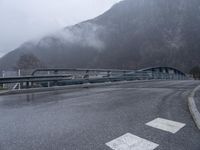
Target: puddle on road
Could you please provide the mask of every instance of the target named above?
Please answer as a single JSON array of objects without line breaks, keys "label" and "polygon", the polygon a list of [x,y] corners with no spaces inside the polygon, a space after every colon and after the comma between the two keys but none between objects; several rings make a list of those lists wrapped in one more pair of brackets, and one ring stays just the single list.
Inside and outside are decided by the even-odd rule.
[{"label": "puddle on road", "polygon": [[39,105],[43,103],[56,103],[60,101],[65,100],[72,98],[86,96],[93,94],[108,92],[114,91],[116,90],[120,90],[120,88],[90,88],[88,89],[70,90],[66,92],[67,91],[59,91],[49,92],[39,93],[23,94],[17,95],[1,96],[0,99],[0,108],[15,108],[19,107],[32,106]]},{"label": "puddle on road", "polygon": [[85,89],[73,91],[57,91],[51,92],[37,93],[23,94],[15,95],[1,96],[0,99],[0,108],[17,108],[29,106],[33,106],[48,103],[48,104],[53,103],[51,104],[57,103],[60,101],[66,100],[68,99],[82,97],[102,93],[109,93],[113,91],[119,91],[123,89],[121,88],[88,88],[90,89]]},{"label": "puddle on road", "polygon": [[45,95],[45,93],[39,94],[33,93],[35,94],[28,94],[18,95],[14,95],[4,96],[0,97],[0,107],[3,108],[7,107],[12,108],[27,106],[32,106],[37,105],[43,103],[53,102],[54,103],[58,101],[59,100],[59,96],[54,94],[54,96],[52,96],[46,93]]}]

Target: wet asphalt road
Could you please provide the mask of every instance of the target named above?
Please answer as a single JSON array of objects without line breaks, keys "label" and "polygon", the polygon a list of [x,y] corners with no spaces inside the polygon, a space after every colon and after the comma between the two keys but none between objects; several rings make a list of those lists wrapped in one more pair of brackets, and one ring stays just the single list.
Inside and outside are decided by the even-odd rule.
[{"label": "wet asphalt road", "polygon": [[[196,81],[149,81],[145,82],[139,81],[138,82],[104,87],[90,88],[33,94],[4,96],[0,97],[0,150],[111,150],[104,144],[128,132],[158,144],[160,146],[155,150],[200,150],[200,132],[196,127],[189,112],[187,105],[187,97],[190,93],[200,82]],[[160,117],[184,123],[187,125],[175,134],[156,129],[145,125],[148,122],[158,117]]]}]

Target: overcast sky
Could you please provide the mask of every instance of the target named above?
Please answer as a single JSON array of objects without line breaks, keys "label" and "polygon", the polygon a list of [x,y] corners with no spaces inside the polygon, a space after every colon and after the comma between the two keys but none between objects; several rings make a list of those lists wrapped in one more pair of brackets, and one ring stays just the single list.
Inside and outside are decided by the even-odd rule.
[{"label": "overcast sky", "polygon": [[43,36],[48,33],[56,31],[66,26],[75,24],[82,21],[95,17],[101,14],[110,8],[114,4],[121,0],[0,0],[0,56],[16,48],[24,42],[29,40],[36,39]]}]

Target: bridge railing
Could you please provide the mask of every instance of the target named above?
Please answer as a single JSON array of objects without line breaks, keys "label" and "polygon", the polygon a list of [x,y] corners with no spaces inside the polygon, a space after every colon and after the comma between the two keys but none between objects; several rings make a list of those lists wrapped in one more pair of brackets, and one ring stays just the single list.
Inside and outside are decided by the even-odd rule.
[{"label": "bridge railing", "polygon": [[[19,87],[26,88],[42,87],[59,86],[72,85],[76,84],[93,83],[98,83],[111,82],[122,81],[143,80],[182,80],[187,78],[187,77],[181,74],[172,74],[160,72],[144,71],[131,70],[103,69],[36,69],[38,70],[34,70],[30,76],[12,77],[8,77],[0,78],[0,84],[16,83],[21,86]],[[16,84],[15,87],[17,87]]]}]

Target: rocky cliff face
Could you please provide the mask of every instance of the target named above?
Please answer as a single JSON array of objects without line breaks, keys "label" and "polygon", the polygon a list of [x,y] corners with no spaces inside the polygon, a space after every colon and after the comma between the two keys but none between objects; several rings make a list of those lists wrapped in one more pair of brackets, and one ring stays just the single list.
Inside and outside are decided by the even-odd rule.
[{"label": "rocky cliff face", "polygon": [[115,68],[132,69],[153,66],[170,66],[179,68],[187,72],[192,66],[200,64],[200,0],[140,0],[125,0],[115,5],[111,9],[100,16],[91,20],[86,21],[76,25],[62,29],[61,31],[43,38],[37,42],[27,42],[20,47],[4,56],[0,61],[0,68],[5,69],[14,67],[20,56],[25,53],[32,53],[36,56],[48,67],[76,67]]}]

